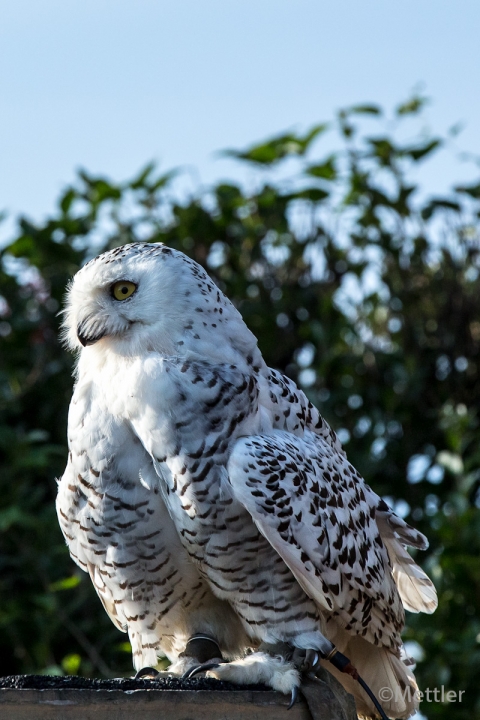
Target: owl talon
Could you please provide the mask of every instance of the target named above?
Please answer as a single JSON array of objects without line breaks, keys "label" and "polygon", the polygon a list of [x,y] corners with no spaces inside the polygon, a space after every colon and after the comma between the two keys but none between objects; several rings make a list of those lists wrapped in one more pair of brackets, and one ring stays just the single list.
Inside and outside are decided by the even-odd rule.
[{"label": "owl talon", "polygon": [[302,674],[315,673],[320,666],[320,661],[323,655],[316,650],[295,648],[292,653],[291,660],[295,666]]},{"label": "owl talon", "polygon": [[207,662],[191,667],[187,672],[186,671],[182,677],[183,680],[190,679],[201,672],[205,672],[212,669],[219,667],[220,663],[212,662]]},{"label": "owl talon", "polygon": [[306,651],[304,664],[302,668],[302,672],[315,672],[318,668],[320,664],[320,656],[318,652],[310,649]]},{"label": "owl talon", "polygon": [[288,705],[288,710],[290,710],[296,702],[298,698],[299,690],[298,686],[294,686],[292,689],[291,694],[291,698],[289,706]]},{"label": "owl talon", "polygon": [[141,679],[145,677],[149,677],[153,679],[157,677],[160,674],[155,668],[147,666],[139,670],[134,677],[135,680]]}]

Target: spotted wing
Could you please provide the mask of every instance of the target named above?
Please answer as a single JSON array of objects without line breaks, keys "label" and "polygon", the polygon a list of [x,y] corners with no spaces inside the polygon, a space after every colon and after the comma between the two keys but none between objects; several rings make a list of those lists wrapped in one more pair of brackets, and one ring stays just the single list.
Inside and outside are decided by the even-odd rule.
[{"label": "spotted wing", "polygon": [[398,648],[400,644],[399,634],[404,624],[404,611],[392,574],[392,566],[375,520],[378,497],[373,493],[343,455],[337,452],[328,439],[306,430],[303,439],[284,431],[242,438],[237,442],[228,465],[229,479],[236,497],[247,509],[259,529],[283,559],[303,588],[323,610],[326,617],[332,617],[348,631],[355,635],[359,635],[376,644]]},{"label": "spotted wing", "polygon": [[[393,577],[403,603],[404,608],[412,612],[432,613],[437,608],[437,597],[434,585],[425,573],[415,562],[406,550],[407,546],[425,550],[428,546],[427,538],[396,515],[386,503],[375,495],[370,488],[365,488],[376,508],[376,520],[381,538],[387,549],[392,568]],[[305,430],[309,430],[324,439],[338,455],[345,459],[346,455],[336,434],[314,406],[292,380],[278,371],[269,369],[268,385],[269,391],[269,403],[274,415],[274,427],[302,436]]]}]

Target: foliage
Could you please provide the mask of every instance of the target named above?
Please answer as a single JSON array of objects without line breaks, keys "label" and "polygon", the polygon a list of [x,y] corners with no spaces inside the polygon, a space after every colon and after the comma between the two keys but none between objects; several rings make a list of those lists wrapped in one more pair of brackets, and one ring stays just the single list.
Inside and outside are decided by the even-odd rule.
[{"label": "foliage", "polygon": [[[110,675],[129,671],[128,642],[110,623],[88,580],[70,561],[54,514],[55,478],[62,474],[66,456],[65,428],[72,385],[72,360],[58,342],[59,310],[67,281],[87,259],[101,250],[139,239],[164,242],[183,251],[202,264],[241,311],[269,364],[285,371],[301,385],[339,433],[350,458],[371,485],[431,539],[430,551],[418,558],[436,581],[440,604],[434,616],[409,616],[406,639],[418,641],[424,652],[417,669],[420,688],[441,686],[466,693],[454,710],[456,719],[480,717],[476,686],[480,668],[480,515],[478,511],[480,480],[480,312],[479,184],[456,188],[446,197],[424,199],[412,177],[415,167],[438,151],[443,141],[430,137],[410,142],[397,141],[376,106],[363,106],[341,111],[329,128],[338,133],[338,151],[319,155],[328,126],[319,124],[303,135],[288,133],[234,155],[258,169],[258,187],[251,192],[234,183],[219,183],[208,192],[184,201],[172,200],[172,173],[159,176],[150,164],[132,181],[120,184],[81,172],[75,185],[64,190],[54,217],[39,225],[21,217],[17,236],[1,255],[0,447],[2,456],[0,526],[0,660],[2,674],[39,671]],[[412,116],[422,110],[423,98],[414,98],[396,108],[395,124],[412,123]],[[449,718],[451,707],[434,702],[421,710],[431,718]]]}]

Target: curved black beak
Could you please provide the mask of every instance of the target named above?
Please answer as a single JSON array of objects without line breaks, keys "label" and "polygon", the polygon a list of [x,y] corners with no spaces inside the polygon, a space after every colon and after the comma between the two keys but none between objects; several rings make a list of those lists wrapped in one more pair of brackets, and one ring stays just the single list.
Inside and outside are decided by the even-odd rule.
[{"label": "curved black beak", "polygon": [[77,335],[78,339],[83,346],[93,345],[99,340],[106,335],[107,331],[103,323],[100,322],[91,315],[80,322],[77,327]]}]

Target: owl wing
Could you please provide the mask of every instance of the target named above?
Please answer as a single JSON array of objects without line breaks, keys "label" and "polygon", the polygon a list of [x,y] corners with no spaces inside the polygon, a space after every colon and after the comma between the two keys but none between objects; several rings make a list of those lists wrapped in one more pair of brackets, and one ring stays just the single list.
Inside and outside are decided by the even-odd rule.
[{"label": "owl wing", "polygon": [[229,479],[235,496],[249,512],[258,528],[283,559],[307,594],[322,608],[326,617],[333,617],[352,634],[362,636],[372,643],[397,648],[400,644],[399,634],[404,624],[404,610],[392,573],[392,564],[376,523],[376,505],[379,500],[342,454],[337,453],[329,440],[307,430],[302,439],[284,431],[242,438],[236,444],[228,465]]},{"label": "owl wing", "polygon": [[[375,518],[381,538],[386,547],[392,567],[393,577],[401,598],[404,608],[412,612],[432,613],[437,608],[437,597],[434,585],[425,573],[414,561],[405,548],[408,546],[423,550],[429,547],[425,536],[396,515],[365,483],[364,490],[376,508]],[[268,403],[274,417],[274,427],[302,436],[305,430],[309,430],[324,440],[339,457],[338,461],[342,463],[346,456],[338,437],[316,408],[290,378],[275,370],[268,369]]]}]

